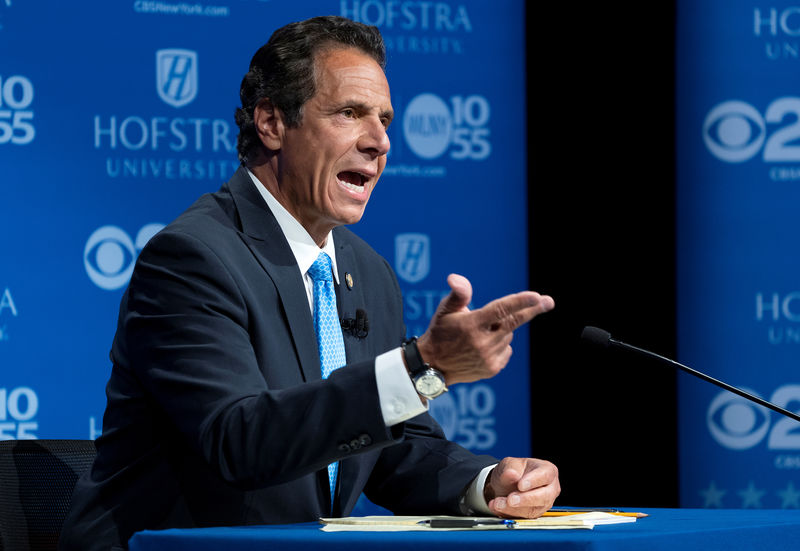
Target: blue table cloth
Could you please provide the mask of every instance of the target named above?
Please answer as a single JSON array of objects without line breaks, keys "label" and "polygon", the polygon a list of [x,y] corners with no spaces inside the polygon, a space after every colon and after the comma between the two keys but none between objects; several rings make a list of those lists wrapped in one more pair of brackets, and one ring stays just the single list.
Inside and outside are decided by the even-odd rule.
[{"label": "blue table cloth", "polygon": [[734,551],[744,550],[800,551],[800,510],[640,509],[650,515],[634,523],[598,526],[591,530],[533,530],[413,532],[322,532],[318,523],[288,525],[178,529],[139,532],[130,541],[130,551],[211,551],[298,550],[333,551],[363,548],[385,551],[429,549],[435,547],[437,551],[453,551],[496,549],[631,551],[688,551],[696,549]]}]

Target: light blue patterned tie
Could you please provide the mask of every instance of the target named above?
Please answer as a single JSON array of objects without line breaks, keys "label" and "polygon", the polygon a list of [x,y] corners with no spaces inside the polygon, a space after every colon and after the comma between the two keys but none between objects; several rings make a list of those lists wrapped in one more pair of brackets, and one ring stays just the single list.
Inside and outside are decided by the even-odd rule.
[{"label": "light blue patterned tie", "polygon": [[[334,370],[345,365],[346,361],[341,325],[339,320],[332,274],[331,260],[326,253],[321,252],[308,271],[313,283],[314,321],[323,380],[327,379]],[[328,472],[332,503],[335,490],[338,462],[334,462],[328,466]]]}]

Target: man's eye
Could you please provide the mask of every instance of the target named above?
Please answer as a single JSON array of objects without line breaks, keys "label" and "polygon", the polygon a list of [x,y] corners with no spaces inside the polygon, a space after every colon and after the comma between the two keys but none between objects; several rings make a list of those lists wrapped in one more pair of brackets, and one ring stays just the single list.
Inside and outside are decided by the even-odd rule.
[{"label": "man's eye", "polygon": [[343,116],[350,118],[353,118],[355,115],[355,111],[352,109],[344,109],[342,112]]}]

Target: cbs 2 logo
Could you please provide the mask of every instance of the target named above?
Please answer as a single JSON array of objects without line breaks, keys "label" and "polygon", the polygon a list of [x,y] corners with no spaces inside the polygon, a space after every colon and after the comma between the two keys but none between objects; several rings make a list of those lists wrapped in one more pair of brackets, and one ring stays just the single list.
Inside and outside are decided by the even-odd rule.
[{"label": "cbs 2 logo", "polygon": [[21,145],[30,143],[35,138],[35,128],[31,122],[34,115],[33,111],[27,109],[33,101],[34,91],[32,83],[25,77],[17,75],[4,79],[0,75],[0,144],[11,143]]},{"label": "cbs 2 logo", "polygon": [[[714,107],[706,117],[703,126],[703,138],[706,145],[713,155],[721,160],[733,163],[744,162],[754,157],[763,148],[763,161],[768,162],[800,162],[800,145],[792,145],[800,136],[800,97],[781,97],[769,104],[763,117],[752,105],[741,101],[726,101]],[[775,131],[767,138],[766,124],[781,124],[786,118],[790,122]]]},{"label": "cbs 2 logo", "polygon": [[[769,432],[767,444],[769,450],[800,450],[800,423],[787,417],[782,417],[770,428],[770,420],[769,409],[755,405],[741,397],[727,392],[721,392],[710,404],[707,415],[707,425],[712,435],[717,442],[730,449],[741,450],[752,448],[764,439]],[[773,394],[770,401],[780,407],[791,411],[790,404],[794,402],[800,404],[800,385],[789,384],[779,387]],[[747,390],[756,396],[757,393]]]}]

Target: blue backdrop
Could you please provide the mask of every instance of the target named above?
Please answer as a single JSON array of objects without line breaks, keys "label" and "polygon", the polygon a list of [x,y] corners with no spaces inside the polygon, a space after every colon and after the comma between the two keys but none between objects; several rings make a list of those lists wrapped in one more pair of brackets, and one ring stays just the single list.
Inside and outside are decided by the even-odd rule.
[{"label": "blue backdrop", "polygon": [[[328,0],[301,2],[244,0],[79,2],[0,0],[0,438],[93,438],[99,435],[105,402],[104,387],[110,371],[108,355],[115,328],[117,309],[138,253],[149,238],[203,193],[216,190],[236,169],[234,109],[238,104],[238,87],[252,54],[282,24],[316,15],[340,14],[381,28],[389,51],[387,69],[396,116],[389,132],[392,145],[388,166],[362,221],[353,228],[395,266],[405,297],[405,316],[409,334],[421,334],[447,288],[446,275],[457,271],[473,280],[475,306],[527,286],[524,2]],[[476,451],[504,455],[530,455],[528,332],[517,333],[511,363],[501,375],[487,382],[459,386],[435,401],[432,410],[450,437]]]},{"label": "blue backdrop", "polygon": [[[784,1],[679,0],[678,5],[677,49],[677,147],[678,343],[681,361],[796,412],[800,409],[800,283],[800,257],[796,243],[800,228],[800,29],[800,4]],[[800,424],[691,377],[681,375],[679,380],[681,505],[695,507],[800,508]]]}]

